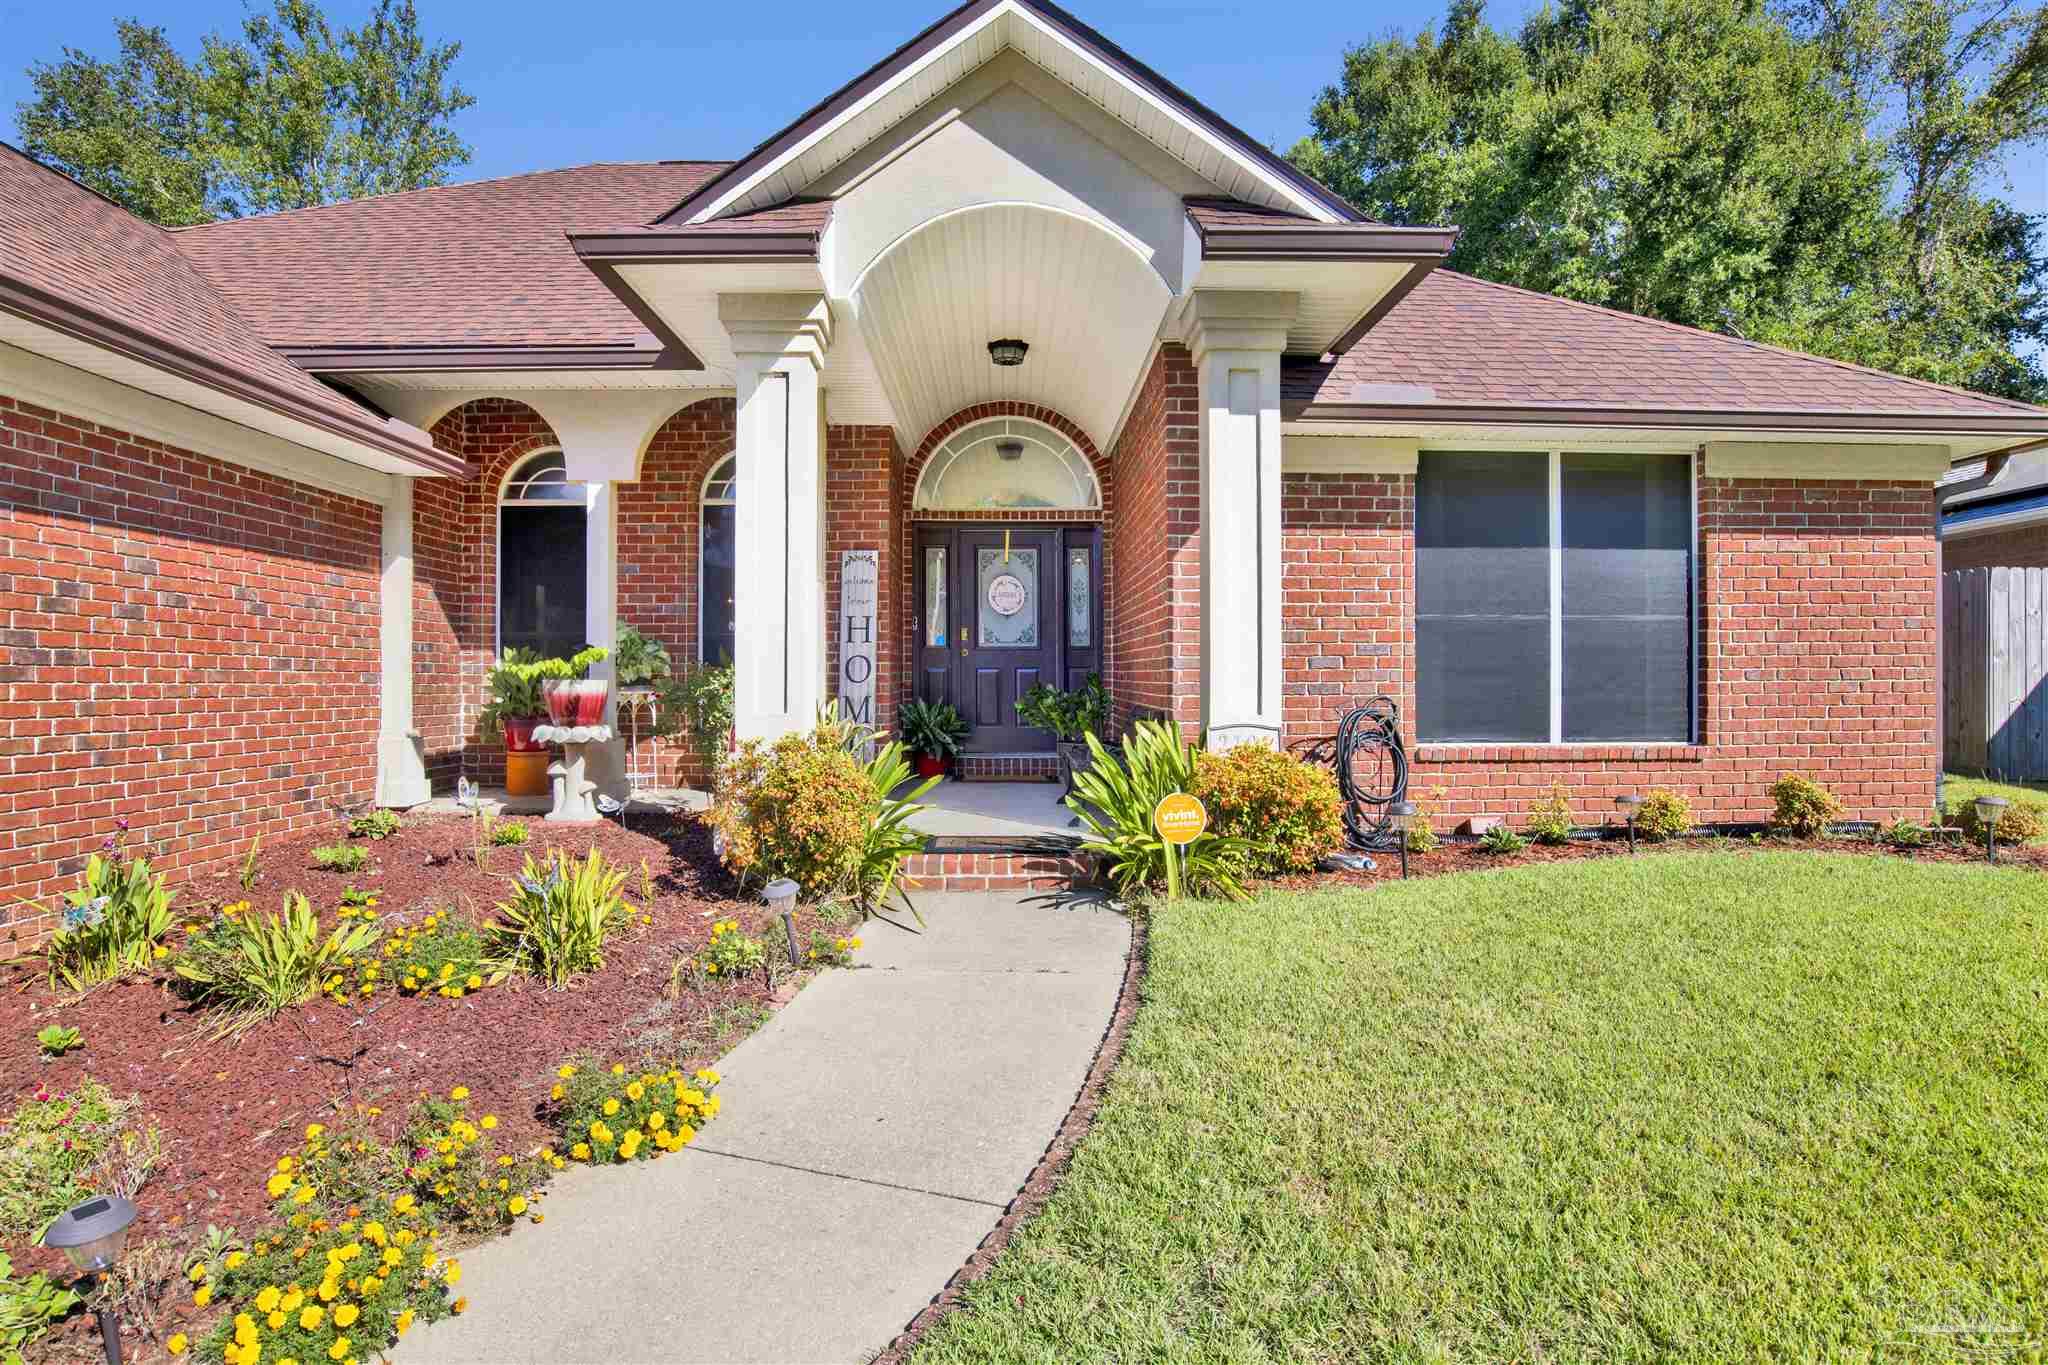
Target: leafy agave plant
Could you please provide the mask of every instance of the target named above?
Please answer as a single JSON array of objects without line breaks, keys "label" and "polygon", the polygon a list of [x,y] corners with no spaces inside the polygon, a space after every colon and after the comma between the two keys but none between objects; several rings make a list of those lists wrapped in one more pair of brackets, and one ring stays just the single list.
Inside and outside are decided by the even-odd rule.
[{"label": "leafy agave plant", "polygon": [[123,975],[148,969],[156,946],[171,928],[174,894],[164,889],[164,878],[152,871],[146,859],[127,860],[95,853],[90,857],[82,886],[66,894],[59,928],[46,947],[49,980],[79,991]]},{"label": "leafy agave plant", "polygon": [[911,778],[912,772],[903,743],[892,741],[884,745],[862,768],[876,794],[877,807],[868,824],[864,846],[855,874],[855,893],[864,914],[886,907],[892,895],[922,925],[923,919],[905,891],[902,869],[906,861],[926,848],[927,836],[911,828],[908,821],[927,808],[918,803],[940,779],[930,777],[902,798],[893,794]]},{"label": "leafy agave plant", "polygon": [[517,894],[495,906],[500,918],[490,929],[488,950],[496,968],[536,975],[552,986],[561,986],[578,974],[602,968],[604,939],[625,924],[630,913],[620,893],[627,875],[593,849],[585,859],[573,859],[557,849],[538,865],[529,854],[513,883]]},{"label": "leafy agave plant", "polygon": [[189,940],[173,969],[201,1003],[221,1010],[222,1020],[214,1036],[228,1037],[311,999],[341,967],[344,959],[363,955],[381,939],[382,927],[371,921],[349,921],[322,937],[317,916],[304,894],[287,892],[284,914],[221,916]]},{"label": "leafy agave plant", "polygon": [[1087,769],[1074,773],[1075,794],[1065,802],[1091,831],[1081,850],[1101,857],[1118,892],[1129,896],[1162,887],[1171,899],[1185,891],[1241,902],[1249,898],[1240,877],[1249,846],[1245,839],[1206,832],[1190,843],[1172,850],[1153,828],[1153,811],[1166,795],[1190,790],[1194,781],[1195,749],[1183,741],[1175,727],[1165,722],[1140,720],[1123,743],[1121,762],[1090,732],[1085,737],[1093,760]]}]

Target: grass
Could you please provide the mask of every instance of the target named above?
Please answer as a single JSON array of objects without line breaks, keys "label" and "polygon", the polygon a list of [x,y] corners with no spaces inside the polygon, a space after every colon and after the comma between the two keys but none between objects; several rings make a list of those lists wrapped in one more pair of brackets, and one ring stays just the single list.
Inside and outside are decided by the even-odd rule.
[{"label": "grass", "polygon": [[[1946,772],[1943,781],[1943,799],[1952,805],[1984,795],[2000,796],[2016,804],[2025,803],[2048,806],[2048,783],[2010,783]],[[2035,843],[2048,842],[2048,836],[2031,841]]]},{"label": "grass", "polygon": [[1054,1197],[915,1354],[916,1361],[1610,1361],[1955,1358],[1968,1343],[1915,1329],[1985,1319],[2048,1339],[2048,883],[2027,872],[1838,854],[1707,852],[1515,868],[1344,892],[1268,895],[1249,907],[1185,905],[1156,913],[1143,1004],[1094,1127]]}]

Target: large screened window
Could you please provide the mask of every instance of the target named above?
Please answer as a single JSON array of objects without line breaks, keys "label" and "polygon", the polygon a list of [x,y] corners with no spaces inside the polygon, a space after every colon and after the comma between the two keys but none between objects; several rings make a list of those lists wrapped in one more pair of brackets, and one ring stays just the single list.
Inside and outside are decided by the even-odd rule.
[{"label": "large screened window", "polygon": [[585,485],[567,480],[564,456],[560,451],[546,451],[529,457],[511,470],[500,493],[498,590],[499,649],[526,648],[545,656],[570,656],[586,644],[587,505]]},{"label": "large screened window", "polygon": [[736,456],[728,456],[708,474],[702,491],[700,530],[701,561],[700,576],[700,660],[710,663],[731,662],[736,647],[735,616],[736,519],[737,503]]},{"label": "large screened window", "polygon": [[1690,457],[1599,453],[1423,452],[1417,484],[1417,736],[1424,741],[1530,742],[1686,742],[1692,738],[1692,497]]}]

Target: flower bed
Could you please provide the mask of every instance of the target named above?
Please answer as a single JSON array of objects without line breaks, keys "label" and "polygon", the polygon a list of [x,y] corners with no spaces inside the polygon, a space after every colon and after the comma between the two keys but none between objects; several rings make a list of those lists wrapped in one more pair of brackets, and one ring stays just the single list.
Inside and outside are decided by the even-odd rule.
[{"label": "flower bed", "polygon": [[[524,1155],[560,1141],[549,1095],[565,1056],[656,1059],[688,1076],[716,1060],[775,1003],[760,971],[710,979],[676,969],[708,947],[717,924],[756,924],[762,910],[716,865],[706,831],[691,817],[563,830],[532,822],[526,848],[492,847],[467,818],[409,818],[398,832],[370,844],[371,864],[346,876],[313,869],[309,852],[329,834],[263,847],[244,870],[253,882],[246,891],[236,871],[176,886],[168,954],[147,969],[81,996],[48,983],[40,957],[8,965],[0,974],[0,1072],[8,1077],[1,1117],[38,1090],[60,1095],[95,1077],[119,1097],[135,1096],[164,1139],[164,1158],[138,1199],[145,1213],[130,1246],[163,1237],[194,1249],[209,1224],[253,1235],[274,1221],[267,1182],[280,1158],[296,1155],[307,1127],[356,1113],[379,1140],[398,1143],[420,1100],[463,1087],[467,1113],[492,1116],[496,1151]],[[372,918],[395,951],[372,973],[369,958],[352,962],[310,1001],[249,1025],[231,1042],[215,1041],[218,1016],[171,986],[186,930],[233,906],[241,917],[275,912],[291,889],[305,893],[326,931]],[[633,912],[605,943],[602,967],[557,990],[515,973],[486,980],[468,958],[475,944],[451,938],[449,922],[490,921],[529,854],[543,860],[551,849],[579,858],[596,849],[627,874],[622,893]],[[34,1036],[51,1023],[79,1029],[84,1047],[47,1058]],[[17,1273],[62,1265],[45,1249],[10,1245]],[[169,1324],[198,1344],[211,1316],[202,1309]],[[799,933],[847,933],[806,907],[798,911]],[[65,1330],[91,1334],[76,1317]]]}]

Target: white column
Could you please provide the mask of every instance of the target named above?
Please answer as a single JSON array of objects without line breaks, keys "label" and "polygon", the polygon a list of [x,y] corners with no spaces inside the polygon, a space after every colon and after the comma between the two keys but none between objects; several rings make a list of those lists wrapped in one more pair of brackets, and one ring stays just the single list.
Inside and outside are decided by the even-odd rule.
[{"label": "white column", "polygon": [[1222,750],[1249,742],[1279,747],[1282,733],[1281,600],[1281,444],[1279,394],[1280,357],[1299,301],[1294,293],[1198,291],[1192,307],[1189,342],[1199,379],[1202,625],[1202,722],[1211,748]]},{"label": "white column", "polygon": [[414,727],[413,696],[413,602],[414,580],[413,539],[413,484],[410,478],[394,476],[383,509],[381,540],[380,627],[381,673],[376,802],[380,807],[409,808],[426,802],[432,794],[424,766],[421,738]]},{"label": "white column", "polygon": [[809,728],[825,695],[824,453],[825,409],[819,370],[831,336],[830,310],[818,294],[721,295],[720,314],[734,347],[737,400],[737,453],[735,706],[737,733],[741,739],[773,737]]},{"label": "white column", "polygon": [[[609,481],[586,482],[586,642],[614,651],[617,646],[617,521],[618,483]],[[623,737],[618,734],[616,691],[607,700],[603,723],[614,729],[614,738],[607,743],[590,745],[587,750],[587,776],[602,794],[623,801],[628,793]],[[589,670],[592,679],[616,677],[610,658]]]}]

